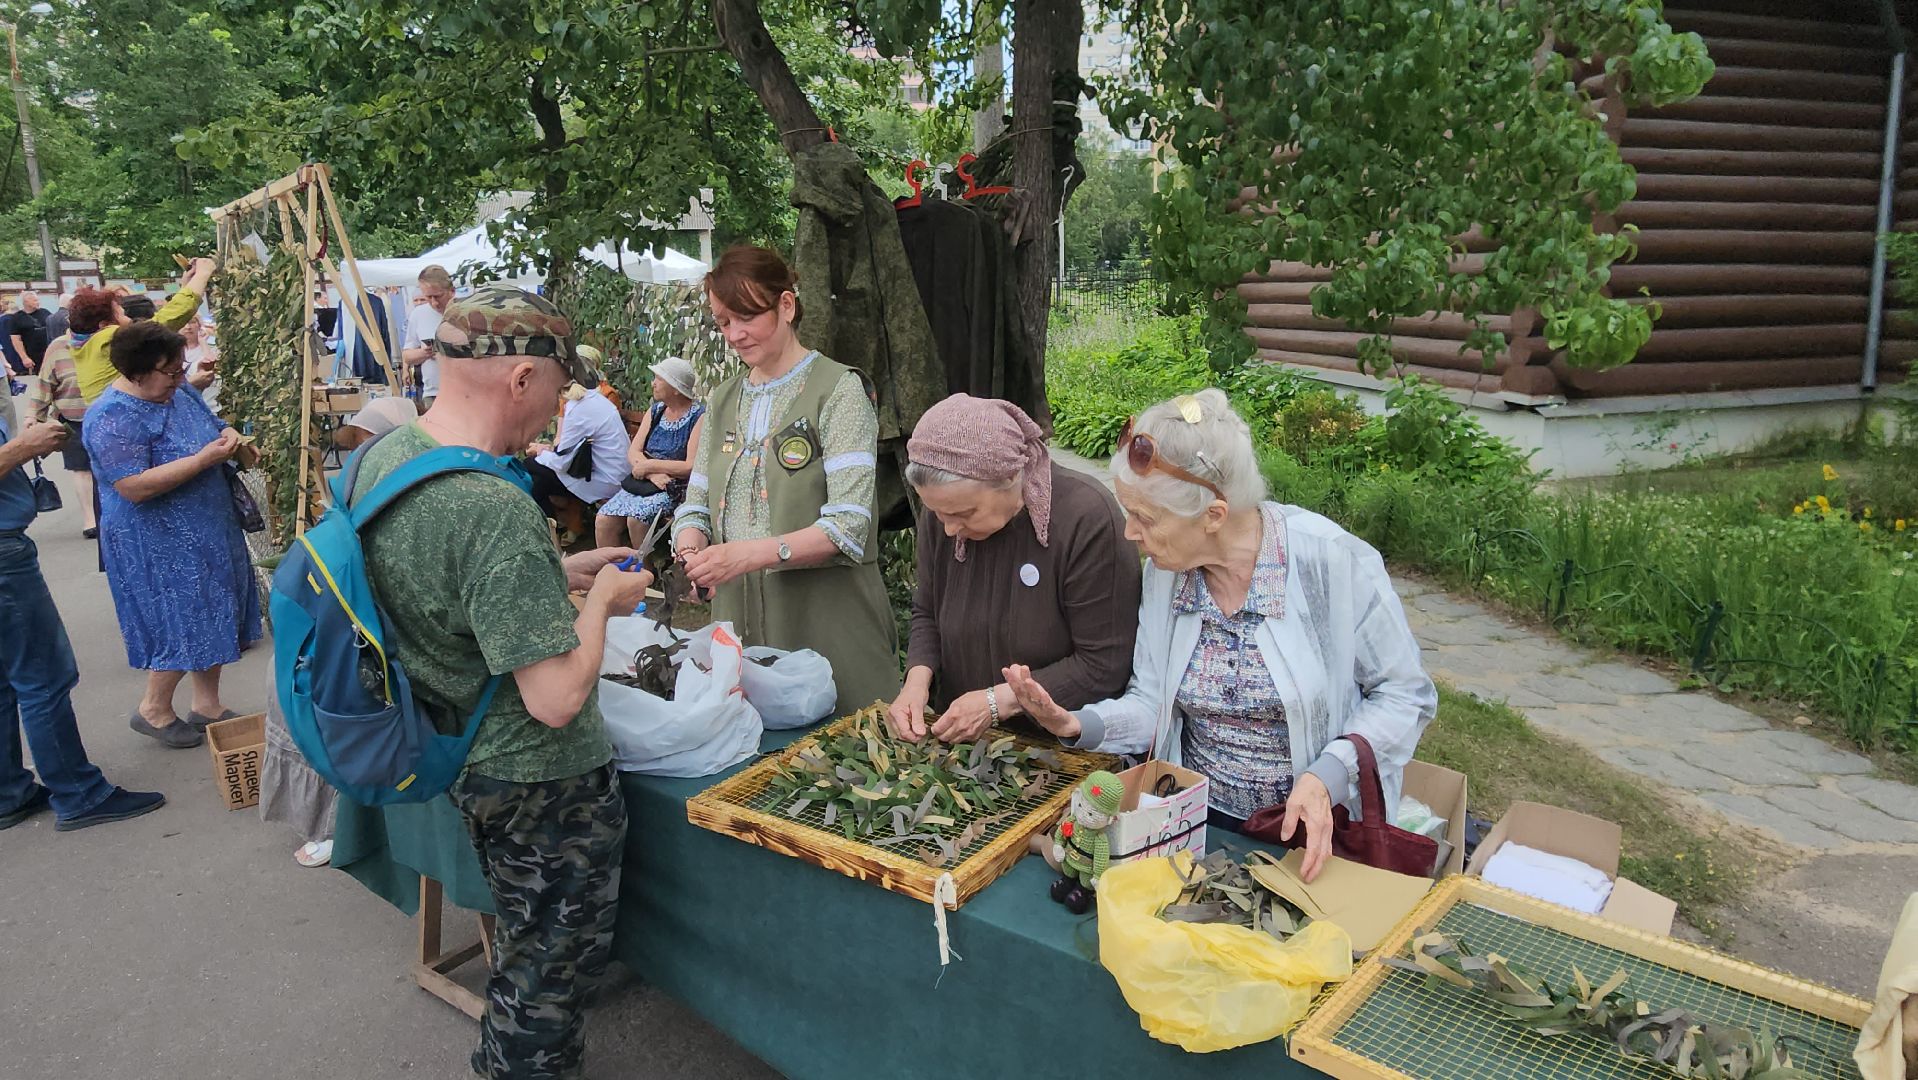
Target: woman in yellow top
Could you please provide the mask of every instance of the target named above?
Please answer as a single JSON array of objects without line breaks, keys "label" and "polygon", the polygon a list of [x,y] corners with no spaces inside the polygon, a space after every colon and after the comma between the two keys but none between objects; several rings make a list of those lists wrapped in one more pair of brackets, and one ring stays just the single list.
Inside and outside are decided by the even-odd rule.
[{"label": "woman in yellow top", "polygon": [[[69,306],[69,322],[75,368],[83,400],[90,405],[120,375],[109,359],[109,343],[119,327],[133,321],[123,310],[118,296],[100,289],[81,289],[76,292]],[[195,316],[214,269],[213,259],[200,258],[193,260],[179,290],[153,315],[155,321],[177,332]]]}]

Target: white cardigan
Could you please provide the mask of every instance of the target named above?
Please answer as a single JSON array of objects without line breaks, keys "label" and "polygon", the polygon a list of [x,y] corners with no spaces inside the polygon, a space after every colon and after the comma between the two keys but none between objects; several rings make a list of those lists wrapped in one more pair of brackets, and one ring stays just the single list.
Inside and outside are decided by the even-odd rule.
[{"label": "white cardigan", "polygon": [[[1283,504],[1275,506],[1285,527],[1286,572],[1284,617],[1265,620],[1255,639],[1285,706],[1292,762],[1324,780],[1335,803],[1345,803],[1355,820],[1359,815],[1355,750],[1339,736],[1352,731],[1367,737],[1377,756],[1388,816],[1396,814],[1404,768],[1437,708],[1437,690],[1422,666],[1419,647],[1377,550],[1320,514]],[[1117,754],[1153,753],[1172,764],[1181,763],[1183,716],[1174,704],[1178,688],[1197,646],[1203,616],[1174,610],[1174,597],[1180,576],[1147,562],[1131,679],[1125,694],[1078,710],[1082,733],[1068,745]]]}]

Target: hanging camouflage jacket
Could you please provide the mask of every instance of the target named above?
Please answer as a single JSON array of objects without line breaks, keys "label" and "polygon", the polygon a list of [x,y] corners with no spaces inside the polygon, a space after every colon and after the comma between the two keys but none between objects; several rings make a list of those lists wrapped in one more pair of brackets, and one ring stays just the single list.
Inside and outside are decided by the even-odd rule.
[{"label": "hanging camouflage jacket", "polygon": [[946,380],[901,239],[894,206],[868,177],[858,156],[843,143],[827,142],[801,151],[795,158],[795,184],[789,201],[799,210],[793,252],[804,316],[797,333],[802,343],[866,374],[877,391],[880,443],[908,438],[924,411],[945,397]]}]

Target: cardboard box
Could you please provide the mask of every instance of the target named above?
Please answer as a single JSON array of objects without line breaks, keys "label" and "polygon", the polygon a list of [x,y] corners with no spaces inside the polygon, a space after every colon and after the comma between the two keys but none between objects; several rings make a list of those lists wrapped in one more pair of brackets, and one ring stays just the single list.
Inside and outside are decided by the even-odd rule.
[{"label": "cardboard box", "polygon": [[[1150,760],[1118,774],[1126,789],[1121,811],[1107,831],[1113,864],[1147,857],[1166,857],[1181,851],[1191,851],[1196,858],[1205,855],[1209,781],[1201,774],[1157,760]],[[1139,809],[1140,794],[1158,791],[1163,779],[1170,777],[1179,791],[1167,797],[1166,805]]]},{"label": "cardboard box", "polygon": [[1482,878],[1484,867],[1494,853],[1508,841],[1583,862],[1615,880],[1612,894],[1597,916],[1657,935],[1670,936],[1676,913],[1676,902],[1617,875],[1623,834],[1618,824],[1558,807],[1523,801],[1513,803],[1476,850],[1466,872]]},{"label": "cardboard box", "polygon": [[316,386],[312,388],[313,408],[316,413],[340,415],[356,413],[366,406],[367,395],[364,389],[358,386]]},{"label": "cardboard box", "polygon": [[1402,796],[1418,799],[1448,821],[1443,838],[1452,848],[1434,878],[1463,873],[1465,866],[1465,841],[1468,794],[1467,776],[1460,772],[1417,760],[1408,762],[1403,775]]},{"label": "cardboard box", "polygon": [[207,744],[213,760],[216,786],[230,811],[254,806],[259,802],[261,769],[265,746],[265,713],[257,713],[211,724],[206,728]]}]

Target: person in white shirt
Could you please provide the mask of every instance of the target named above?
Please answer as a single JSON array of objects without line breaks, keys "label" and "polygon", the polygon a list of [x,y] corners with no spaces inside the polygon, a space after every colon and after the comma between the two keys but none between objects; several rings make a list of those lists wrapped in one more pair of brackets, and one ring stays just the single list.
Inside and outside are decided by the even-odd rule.
[{"label": "person in white shirt", "polygon": [[420,407],[422,411],[430,407],[439,390],[439,364],[433,349],[428,343],[434,340],[441,320],[441,314],[453,298],[454,288],[450,275],[442,266],[435,264],[424,268],[418,277],[419,295],[422,302],[414,305],[409,317],[401,359],[415,368],[420,389]]},{"label": "person in white shirt", "polygon": [[[621,482],[631,473],[627,458],[631,440],[617,407],[600,390],[575,383],[568,388],[553,444],[535,444],[528,448],[531,459],[527,464],[534,481],[533,495],[557,517],[568,508],[566,495],[591,508],[621,491]],[[596,364],[598,359],[589,346],[581,346],[581,356]]]}]

